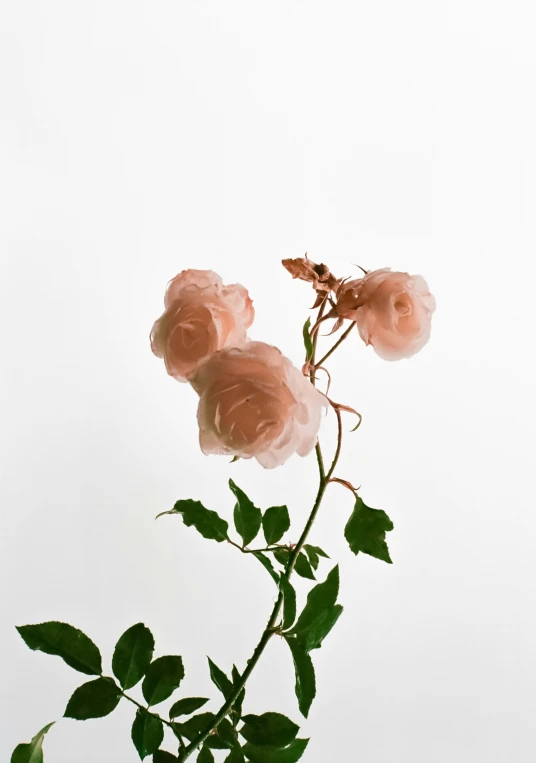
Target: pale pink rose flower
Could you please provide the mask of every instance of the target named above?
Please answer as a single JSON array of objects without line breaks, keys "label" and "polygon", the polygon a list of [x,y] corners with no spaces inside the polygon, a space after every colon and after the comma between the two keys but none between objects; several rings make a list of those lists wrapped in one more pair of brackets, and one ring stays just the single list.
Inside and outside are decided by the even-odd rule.
[{"label": "pale pink rose flower", "polygon": [[250,342],[241,348],[226,348],[207,359],[189,381],[200,396],[198,411],[201,450],[206,454],[227,454],[247,459],[254,457],[264,468],[273,468],[284,463],[295,452],[304,457],[316,446],[322,410],[327,407],[327,400],[276,347],[260,342]]},{"label": "pale pink rose flower", "polygon": [[239,284],[224,286],[219,275],[211,271],[201,270],[185,270],[178,274],[168,285],[164,300],[165,312],[155,323],[151,332],[151,348],[155,355],[164,359],[168,374],[182,382],[187,381],[203,360],[224,347],[243,345],[247,340],[247,331],[254,319],[253,305],[246,289]]},{"label": "pale pink rose flower", "polygon": [[337,303],[336,310],[340,318],[346,318],[356,322],[361,337],[367,345],[371,345],[379,356],[387,360],[396,360],[410,357],[420,350],[429,340],[431,329],[431,317],[436,307],[435,298],[431,295],[428,285],[422,276],[399,272],[392,272],[389,268],[368,272],[363,278],[345,282],[340,287],[337,293]]}]

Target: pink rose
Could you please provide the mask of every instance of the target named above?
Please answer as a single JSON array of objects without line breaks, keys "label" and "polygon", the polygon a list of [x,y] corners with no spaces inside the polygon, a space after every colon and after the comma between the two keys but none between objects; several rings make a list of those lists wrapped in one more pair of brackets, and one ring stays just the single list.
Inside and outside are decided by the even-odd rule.
[{"label": "pink rose", "polygon": [[187,381],[203,360],[224,347],[243,345],[246,341],[246,333],[254,318],[253,305],[246,289],[238,284],[224,286],[221,277],[211,271],[189,269],[179,273],[168,285],[165,297],[165,312],[155,323],[151,332],[151,346],[154,354],[164,359],[168,374],[180,381]]},{"label": "pink rose", "polygon": [[301,457],[307,455],[316,445],[322,409],[327,406],[326,399],[277,348],[261,342],[250,342],[243,347],[223,349],[204,362],[190,381],[200,397],[198,416],[201,449],[206,454],[226,454],[248,458],[255,457],[264,468],[273,468],[282,464],[296,451]]},{"label": "pink rose", "polygon": [[387,360],[396,360],[410,357],[421,349],[429,339],[431,328],[431,316],[436,307],[436,303],[425,280],[419,275],[410,276],[408,273],[394,272],[387,268],[369,272],[362,278],[343,283],[338,290],[336,310],[340,318],[347,318],[356,322],[361,337],[367,345],[371,345],[379,356]]}]

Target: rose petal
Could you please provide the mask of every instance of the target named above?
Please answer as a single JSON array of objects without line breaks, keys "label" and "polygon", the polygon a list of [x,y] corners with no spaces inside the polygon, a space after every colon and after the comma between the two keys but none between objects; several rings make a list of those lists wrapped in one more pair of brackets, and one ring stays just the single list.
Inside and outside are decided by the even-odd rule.
[{"label": "rose petal", "polygon": [[245,288],[236,284],[224,287],[220,277],[211,271],[185,270],[170,282],[165,297],[166,310],[154,324],[151,334],[151,346],[155,355],[164,359],[167,373],[179,381],[188,381],[202,362],[221,349],[234,346],[243,346],[247,340],[247,328],[251,325],[254,315],[252,303]]},{"label": "rose petal", "polygon": [[200,396],[198,415],[199,427],[205,432],[201,438],[203,452],[221,452],[241,456],[253,456],[267,469],[284,463],[295,452],[301,455],[309,453],[316,443],[322,410],[327,404],[325,397],[274,347],[258,342],[250,342],[241,348],[225,348],[203,362],[191,378],[192,385]]}]

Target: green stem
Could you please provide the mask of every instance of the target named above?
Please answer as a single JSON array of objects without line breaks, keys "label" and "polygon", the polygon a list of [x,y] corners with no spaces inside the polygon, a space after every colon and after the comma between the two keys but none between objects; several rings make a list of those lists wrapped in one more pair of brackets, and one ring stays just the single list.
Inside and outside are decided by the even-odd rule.
[{"label": "green stem", "polygon": [[[285,578],[289,580],[298,557],[307,539],[320,507],[328,482],[329,477],[326,476],[321,472],[320,482],[315,501],[307,522],[300,538],[291,555],[287,569],[285,573]],[[279,609],[281,605],[283,597],[281,591],[278,599]],[[320,445],[317,443],[316,450],[318,459],[319,459]],[[332,472],[336,465],[336,459],[330,469],[329,476]],[[340,455],[340,446],[337,450]]]},{"label": "green stem", "polygon": [[346,338],[356,324],[352,322],[345,332],[341,336],[339,339],[332,347],[316,364],[317,368],[323,365],[323,364],[332,354]]},{"label": "green stem", "polygon": [[[318,339],[318,331],[316,331],[313,336],[312,341],[311,368],[309,375],[310,382],[314,386],[316,386],[315,370],[315,361]],[[315,451],[321,480],[324,479],[325,474],[325,470],[321,448],[318,441]],[[317,318],[317,322],[321,319],[324,313],[327,302],[327,297],[320,306]]]},{"label": "green stem", "polygon": [[[233,691],[209,725],[188,745],[179,751],[179,761],[186,761],[206,739],[230,711],[260,659],[269,641],[277,630],[277,623],[283,602],[283,594],[280,587],[279,594],[266,626],[256,647],[238,683],[233,687]],[[338,421],[338,437],[336,451],[331,465],[326,475],[320,443],[315,448],[319,472],[319,485],[312,509],[298,542],[291,553],[287,567],[284,573],[284,578],[288,581],[292,574],[298,557],[303,548],[318,513],[329,481],[336,467],[340,454],[342,442],[342,428],[340,411],[335,409]],[[354,324],[353,323],[337,343],[323,359],[332,353],[347,335]],[[315,365],[316,334],[313,340],[313,351],[311,363]],[[319,313],[320,319],[325,306],[325,302],[320,308]],[[314,385],[314,370],[310,375],[310,381]],[[244,551],[239,545],[231,541],[229,542]]]},{"label": "green stem", "polygon": [[280,548],[286,548],[285,544],[273,544],[270,546],[258,549],[251,549],[243,547],[228,538],[227,540],[229,544],[233,546],[239,550],[243,553],[250,553],[269,552],[274,551]]},{"label": "green stem", "polygon": [[[206,729],[199,734],[188,746],[184,748],[179,756],[179,761],[185,761],[208,737],[229,712],[261,657],[270,639],[277,630],[276,625],[283,602],[283,595],[281,589],[265,629],[256,647],[238,684],[233,688],[233,692],[224,704]],[[296,561],[307,539],[320,507],[327,485],[327,480],[325,476],[321,476],[319,486],[314,504],[306,525],[297,544],[291,554],[288,566],[284,575],[288,581],[291,577]],[[335,468],[336,463],[335,459],[330,472]],[[319,445],[317,444],[316,449],[318,458]]]},{"label": "green stem", "polygon": [[136,700],[125,693],[117,684],[113,678],[107,676],[101,675],[100,677],[112,683],[118,690],[122,697],[129,701],[148,714],[156,718],[166,725],[173,729],[174,727],[172,723],[164,719],[157,714],[150,711],[149,708],[143,705]]},{"label": "green stem", "polygon": [[337,445],[333,460],[329,470],[325,478],[327,484],[329,481],[333,474],[340,456],[341,449],[342,445],[342,417],[340,409],[338,407],[334,407],[335,412],[337,419],[338,432],[337,439]]}]

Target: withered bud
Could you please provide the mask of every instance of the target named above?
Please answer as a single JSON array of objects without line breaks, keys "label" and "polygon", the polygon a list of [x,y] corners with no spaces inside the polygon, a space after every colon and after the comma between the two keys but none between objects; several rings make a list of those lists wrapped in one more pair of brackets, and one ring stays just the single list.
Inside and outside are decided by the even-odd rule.
[{"label": "withered bud", "polygon": [[339,281],[331,273],[326,265],[322,264],[316,264],[305,255],[305,257],[292,259],[292,258],[282,260],[282,264],[293,277],[311,283],[317,292],[326,294],[337,289]]},{"label": "withered bud", "polygon": [[356,320],[356,311],[362,305],[361,294],[361,287],[363,282],[363,278],[349,280],[345,279],[339,284],[336,293],[336,297],[337,301],[335,309],[340,318],[348,319],[354,321]]}]

